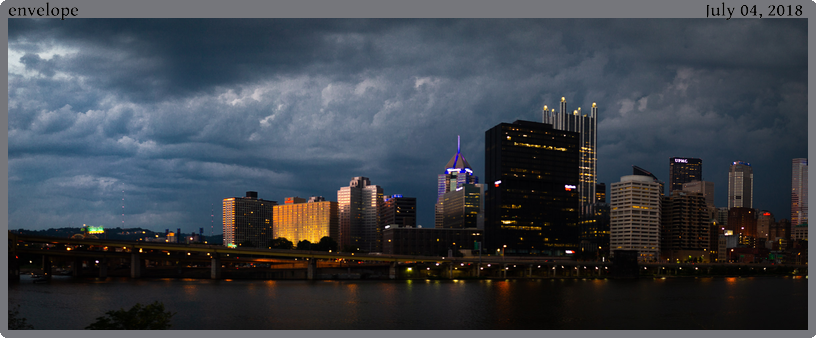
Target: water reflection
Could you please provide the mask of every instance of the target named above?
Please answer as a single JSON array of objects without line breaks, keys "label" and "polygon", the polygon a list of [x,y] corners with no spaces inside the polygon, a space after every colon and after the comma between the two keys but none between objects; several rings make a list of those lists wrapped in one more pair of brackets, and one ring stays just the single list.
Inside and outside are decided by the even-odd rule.
[{"label": "water reflection", "polygon": [[[107,310],[132,307],[137,302],[144,304],[157,300],[163,301],[167,309],[178,313],[174,320],[175,329],[401,329],[422,330],[445,329],[495,330],[504,329],[717,329],[807,329],[807,280],[788,278],[680,278],[650,279],[637,280],[569,279],[547,280],[491,280],[339,281],[260,281],[160,280],[111,280],[103,283],[58,281],[47,284],[34,284],[29,281],[9,286],[9,302],[22,304],[20,311],[35,327],[45,329],[81,329]],[[758,307],[785,307],[785,314],[773,314],[761,321],[754,320],[745,312]]]}]

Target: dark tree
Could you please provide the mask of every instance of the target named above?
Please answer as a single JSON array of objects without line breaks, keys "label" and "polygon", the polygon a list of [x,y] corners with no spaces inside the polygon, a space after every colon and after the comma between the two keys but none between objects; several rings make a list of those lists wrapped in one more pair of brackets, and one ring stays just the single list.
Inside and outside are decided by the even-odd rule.
[{"label": "dark tree", "polygon": [[298,242],[297,245],[296,249],[299,250],[311,250],[312,244],[310,241],[306,240],[302,240]]},{"label": "dark tree", "polygon": [[22,317],[19,317],[19,305],[16,305],[14,310],[9,309],[8,314],[8,328],[11,330],[32,330],[34,329],[32,325],[28,324],[26,319]]},{"label": "dark tree", "polygon": [[144,307],[138,303],[129,310],[122,309],[115,311],[110,311],[106,312],[106,316],[98,317],[95,322],[88,326],[86,329],[97,330],[154,330],[169,329],[171,326],[170,320],[176,314],[165,310],[163,303],[157,301]]},{"label": "dark tree", "polygon": [[293,249],[294,247],[294,243],[285,238],[281,237],[279,237],[279,238],[271,240],[269,246],[273,249]]},{"label": "dark tree", "polygon": [[326,236],[322,237],[317,245],[317,250],[322,251],[326,251],[337,252],[337,249],[338,245],[336,241],[330,237]]}]

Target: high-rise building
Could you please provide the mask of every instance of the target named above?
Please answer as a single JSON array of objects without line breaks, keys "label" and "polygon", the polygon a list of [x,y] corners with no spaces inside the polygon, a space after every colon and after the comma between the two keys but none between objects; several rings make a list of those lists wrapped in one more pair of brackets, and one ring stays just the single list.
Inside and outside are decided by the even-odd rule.
[{"label": "high-rise building", "polygon": [[580,153],[579,178],[578,190],[580,195],[580,206],[581,214],[591,215],[590,206],[595,203],[595,195],[597,179],[597,131],[598,109],[596,103],[592,103],[589,115],[581,113],[581,107],[571,113],[567,111],[567,103],[565,97],[562,96],[558,113],[555,109],[549,110],[547,106],[544,106],[542,114],[542,121],[543,123],[552,125],[554,129],[559,130],[570,131],[579,133],[579,149]]},{"label": "high-rise building", "polygon": [[757,246],[760,247],[764,246],[764,242],[770,239],[770,234],[771,224],[775,223],[775,219],[772,213],[766,210],[758,212],[757,219],[757,234],[758,242]]},{"label": "high-rise building", "polygon": [[738,237],[738,243],[751,247],[756,247],[757,241],[757,213],[755,209],[743,207],[733,207],[728,210],[728,222],[726,226],[726,234],[730,233]]},{"label": "high-rise building", "polygon": [[372,185],[368,177],[354,177],[348,187],[342,187],[338,192],[339,227],[338,236],[338,245],[342,248],[348,246],[355,246],[363,251],[376,252],[380,251],[382,235],[381,210],[383,203],[383,189],[376,185]]},{"label": "high-rise building", "polygon": [[683,184],[685,183],[697,181],[702,181],[702,160],[697,158],[692,158],[672,157],[670,160],[670,176],[669,180],[670,186],[669,194],[675,191],[683,189]]},{"label": "high-rise building", "polygon": [[483,205],[484,185],[480,184],[465,184],[455,190],[447,193],[443,195],[444,210],[441,224],[436,226],[438,228],[472,228],[483,229],[483,224],[484,210]]},{"label": "high-rise building", "polygon": [[671,262],[708,262],[710,258],[708,251],[710,247],[711,218],[705,200],[703,193],[679,191],[675,191],[671,195],[662,197],[661,214],[661,228],[660,232],[661,242],[661,260]]},{"label": "high-rise building", "polygon": [[728,192],[728,208],[741,207],[748,208],[752,208],[753,184],[753,174],[751,165],[748,163],[740,161],[734,161],[730,167],[729,173]]},{"label": "high-rise building", "polygon": [[398,225],[401,227],[416,227],[416,221],[417,212],[416,207],[416,198],[412,197],[403,197],[403,195],[394,195],[384,198],[384,205],[382,215],[382,224],[386,226],[391,225]]},{"label": "high-rise building", "polygon": [[728,212],[729,208],[727,207],[718,207],[715,212],[716,218],[715,216],[716,221],[720,226],[720,230],[724,230],[728,223]]},{"label": "high-rise building", "polygon": [[581,235],[581,250],[585,253],[591,253],[599,251],[609,253],[610,237],[610,204],[598,202],[591,206],[592,214],[588,215],[584,215],[580,221]]},{"label": "high-rise building", "polygon": [[606,192],[606,187],[605,183],[598,183],[597,185],[596,183],[595,202],[598,203],[607,203]]},{"label": "high-rise building", "polygon": [[553,129],[552,125],[526,121],[516,121],[511,123],[502,123],[486,131],[485,139],[486,153],[485,160],[487,181],[490,185],[486,193],[485,210],[486,214],[485,231],[486,248],[494,252],[504,251],[506,255],[562,255],[579,249],[579,195],[577,189],[579,182],[579,133]]},{"label": "high-rise building", "polygon": [[223,200],[223,242],[225,246],[237,247],[243,247],[266,248],[271,240],[275,238],[273,231],[273,207],[278,203],[275,201],[269,201],[257,198],[257,192],[251,191],[247,191],[245,197],[239,197],[227,198]]},{"label": "high-rise building", "polygon": [[657,178],[655,175],[648,171],[640,167],[633,165],[633,175],[644,176],[651,177],[654,181],[654,182],[658,183],[660,196],[664,196],[665,187],[665,183]]},{"label": "high-rise building", "polygon": [[791,224],[793,228],[808,221],[808,163],[807,158],[793,158],[792,181],[791,204]]},{"label": "high-rise building", "polygon": [[695,192],[703,194],[705,198],[705,204],[711,207],[714,207],[715,193],[714,186],[714,182],[702,181],[692,181],[694,182],[683,183],[680,190],[687,192]]},{"label": "high-rise building", "polygon": [[274,206],[273,222],[274,226],[274,237],[277,238],[283,237],[295,243],[306,240],[312,243],[318,243],[322,237],[330,237],[336,241],[338,237],[339,218],[338,217],[338,203],[331,201],[320,201],[314,198],[310,198],[308,202],[304,199],[295,197],[288,197],[284,205],[278,205]]},{"label": "high-rise building", "polygon": [[449,161],[446,165],[444,173],[438,175],[437,184],[437,200],[435,206],[435,223],[436,227],[441,227],[444,211],[443,194],[453,191],[465,184],[478,184],[478,178],[474,173],[468,162],[461,154],[460,140],[457,136],[457,152]]},{"label": "high-rise building", "polygon": [[616,250],[638,250],[638,261],[658,261],[660,252],[660,225],[661,221],[660,184],[652,177],[645,175],[630,175],[621,177],[621,181],[612,184],[610,192],[611,200],[610,223],[610,250],[614,256]]}]

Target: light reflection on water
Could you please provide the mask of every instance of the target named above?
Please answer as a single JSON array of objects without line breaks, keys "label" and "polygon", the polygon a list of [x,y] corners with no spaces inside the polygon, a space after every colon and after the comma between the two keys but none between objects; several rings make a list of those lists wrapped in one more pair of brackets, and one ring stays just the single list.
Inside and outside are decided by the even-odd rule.
[{"label": "light reflection on water", "polygon": [[[496,280],[330,281],[274,281],[169,279],[139,280],[118,279],[73,281],[69,278],[57,278],[49,284],[35,284],[25,279],[9,286],[9,304],[20,304],[21,314],[38,329],[81,329],[106,311],[130,307],[136,303],[147,304],[157,300],[163,302],[168,310],[177,313],[173,320],[175,329],[472,329],[480,330],[538,329],[807,329],[807,279],[768,277],[746,278],[681,278],[625,280],[597,279]],[[762,321],[753,320],[748,311],[758,308],[783,308],[787,311],[768,312]]]}]

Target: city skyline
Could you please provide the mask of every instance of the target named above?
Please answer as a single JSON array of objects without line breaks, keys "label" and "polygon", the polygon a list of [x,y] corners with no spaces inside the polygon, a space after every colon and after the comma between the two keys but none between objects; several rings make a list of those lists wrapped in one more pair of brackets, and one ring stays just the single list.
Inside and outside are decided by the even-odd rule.
[{"label": "city skyline", "polygon": [[[329,201],[352,177],[367,176],[388,194],[417,198],[417,224],[433,228],[438,170],[451,156],[455,136],[462,135],[461,154],[468,159],[476,176],[486,177],[484,133],[493,126],[518,120],[541,122],[541,108],[565,97],[570,109],[598,107],[598,182],[610,186],[637,164],[669,183],[668,159],[675,157],[701,158],[705,163],[704,179],[715,183],[717,207],[726,206],[728,167],[737,160],[751,163],[754,172],[753,207],[771,211],[777,219],[790,217],[791,159],[807,157],[807,41],[805,20],[747,22],[695,20],[638,20],[637,30],[627,19],[603,20],[115,20],[81,19],[58,23],[45,20],[9,20],[9,228],[38,229],[88,225],[140,227],[158,231],[168,228],[189,232],[211,224],[211,204],[254,190],[269,200],[323,195]],[[757,54],[755,45],[766,46]]]}]

